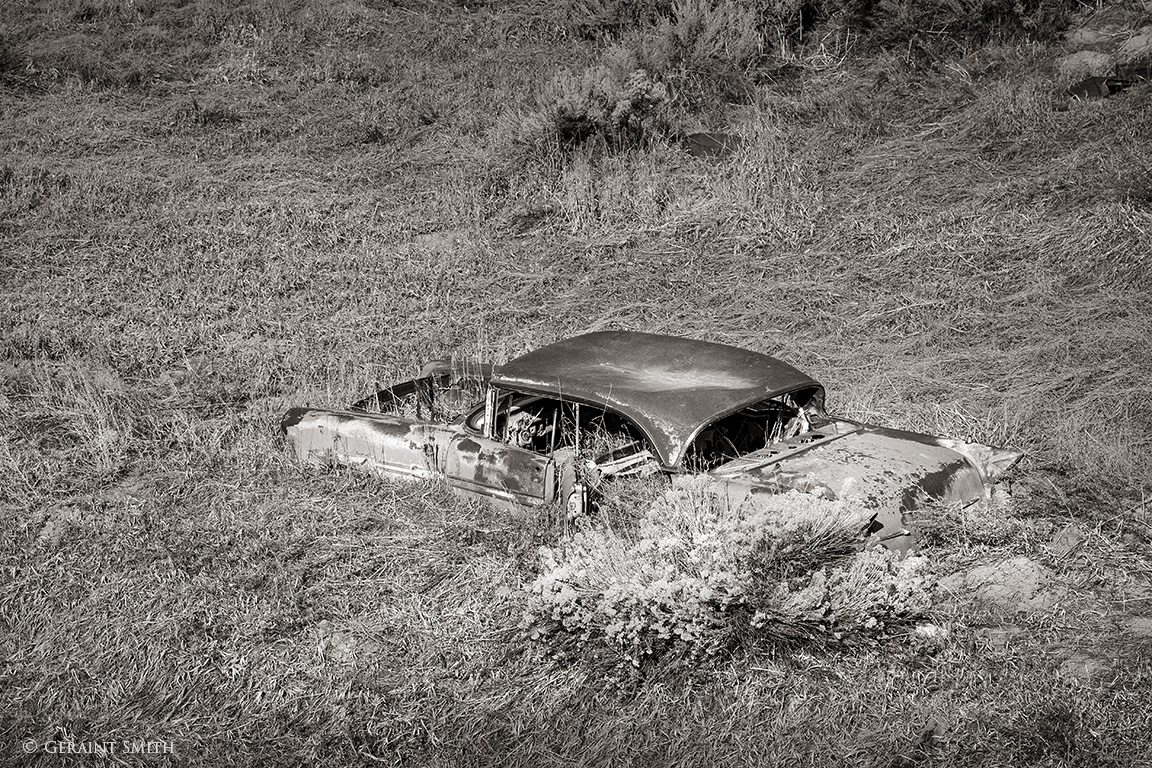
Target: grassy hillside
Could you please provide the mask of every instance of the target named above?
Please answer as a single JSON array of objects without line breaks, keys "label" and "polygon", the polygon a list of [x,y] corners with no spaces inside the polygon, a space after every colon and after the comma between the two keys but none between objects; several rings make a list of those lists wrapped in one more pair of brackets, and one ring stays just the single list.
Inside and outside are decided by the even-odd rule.
[{"label": "grassy hillside", "polygon": [[[990,16],[984,27],[905,17],[916,4],[882,2],[864,19],[843,2],[729,8],[760,35],[738,49],[668,21],[669,3],[196,0],[29,0],[0,7],[0,687],[0,762],[13,765],[92,764],[91,755],[52,755],[51,743],[164,742],[174,764],[613,765],[1146,766],[1152,751],[1147,702],[1152,685],[1152,386],[1152,84],[1096,102],[1069,101],[1061,29],[1102,29],[1113,48],[1152,20],[1143,5],[1020,4],[1027,14]],[[733,343],[778,355],[826,383],[832,411],[882,424],[1025,449],[1005,507],[941,522],[926,556],[934,602],[922,625],[835,643],[764,643],[697,663],[684,656],[638,669],[602,653],[570,658],[521,631],[526,589],[542,568],[537,548],[561,546],[554,511],[506,513],[454,498],[438,483],[408,485],[297,466],[283,450],[277,419],[292,404],[343,405],[434,358],[454,355],[497,362],[563,336],[606,327],[665,332]],[[740,151],[717,160],[688,154],[681,137],[699,129],[740,134]],[[997,601],[972,574],[982,567],[1017,575],[1000,584],[1022,600]],[[156,761],[117,751],[118,764]]]}]

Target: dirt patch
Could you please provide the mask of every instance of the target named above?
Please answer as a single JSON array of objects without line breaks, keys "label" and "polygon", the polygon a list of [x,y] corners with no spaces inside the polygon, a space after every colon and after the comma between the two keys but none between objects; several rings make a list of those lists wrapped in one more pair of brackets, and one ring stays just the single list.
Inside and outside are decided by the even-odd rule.
[{"label": "dirt patch", "polygon": [[33,530],[38,530],[36,541],[39,545],[54,548],[60,547],[66,540],[70,531],[81,521],[86,517],[86,511],[81,505],[69,503],[57,503],[33,513],[28,524]]},{"label": "dirt patch", "polygon": [[317,652],[321,658],[330,660],[338,664],[350,664],[358,658],[369,658],[379,655],[383,645],[372,639],[361,636],[346,629],[335,629],[330,621],[324,619],[316,626]]},{"label": "dirt patch", "polygon": [[1110,662],[1087,652],[1075,651],[1060,666],[1059,671],[1060,677],[1087,682],[1102,677],[1110,667]]},{"label": "dirt patch", "polygon": [[1152,640],[1152,617],[1132,617],[1125,622],[1124,627],[1125,632],[1138,638],[1148,640]]},{"label": "dirt patch", "polygon": [[1023,642],[1028,638],[1025,630],[1012,626],[1005,627],[990,627],[981,629],[975,633],[975,638],[985,647],[992,650],[1003,651],[1008,649],[1018,642]]},{"label": "dirt patch", "polygon": [[452,251],[461,247],[469,242],[473,236],[468,228],[459,228],[417,235],[412,242],[418,248],[431,253],[440,253]]},{"label": "dirt patch", "polygon": [[1056,601],[1052,593],[1041,589],[1047,577],[1047,569],[1026,556],[1019,556],[1004,561],[975,567],[965,572],[956,573],[938,580],[938,588],[946,592],[965,596],[975,600],[996,605],[1012,611],[1031,612],[1049,607]]}]

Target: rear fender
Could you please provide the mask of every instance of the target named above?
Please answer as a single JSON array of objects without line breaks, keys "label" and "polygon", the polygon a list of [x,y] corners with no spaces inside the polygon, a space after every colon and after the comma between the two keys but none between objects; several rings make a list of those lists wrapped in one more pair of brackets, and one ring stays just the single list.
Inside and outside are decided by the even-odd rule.
[{"label": "rear fender", "polygon": [[438,475],[437,427],[398,416],[299,408],[288,411],[280,426],[300,461],[316,465],[339,465],[355,467],[377,474],[403,477],[426,478]]}]

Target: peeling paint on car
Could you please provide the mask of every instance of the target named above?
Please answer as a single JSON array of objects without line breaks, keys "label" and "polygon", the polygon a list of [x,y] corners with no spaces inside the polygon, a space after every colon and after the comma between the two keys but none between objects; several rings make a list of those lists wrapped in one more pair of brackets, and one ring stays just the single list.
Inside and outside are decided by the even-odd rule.
[{"label": "peeling paint on car", "polygon": [[440,473],[427,435],[434,427],[387,415],[298,409],[292,409],[281,424],[299,459],[305,462],[357,466],[380,473],[425,478]]}]

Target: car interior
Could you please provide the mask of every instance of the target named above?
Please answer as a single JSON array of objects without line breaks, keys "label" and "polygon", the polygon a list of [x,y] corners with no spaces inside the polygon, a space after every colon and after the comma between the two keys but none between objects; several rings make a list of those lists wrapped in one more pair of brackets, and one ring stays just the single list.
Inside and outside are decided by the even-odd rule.
[{"label": "car interior", "polygon": [[[590,457],[596,466],[631,468],[653,457],[646,447],[643,433],[625,417],[591,406],[582,406],[548,397],[519,393],[505,393],[498,398],[494,435],[500,441],[542,454],[577,446],[577,426],[581,454]],[[686,452],[686,467],[692,471],[706,471],[779,442],[792,439],[810,432],[825,421],[822,391],[818,388],[809,388],[762,401],[721,419],[701,431]],[[484,433],[485,408],[479,405],[465,420],[468,430]]]},{"label": "car interior", "polygon": [[[549,453],[565,448],[575,448],[578,442],[582,454],[596,457],[617,452],[629,444],[643,443],[643,433],[625,417],[588,405],[579,405],[547,397],[518,393],[508,393],[498,397],[493,435],[500,441],[540,453]],[[466,428],[477,433],[484,433],[485,409],[481,404],[464,421]],[[618,458],[610,454],[605,460]]]}]

